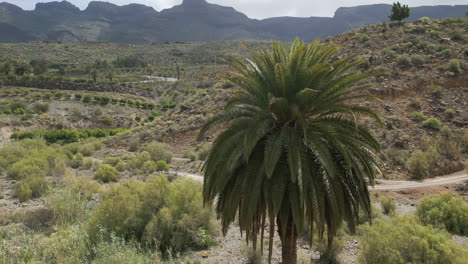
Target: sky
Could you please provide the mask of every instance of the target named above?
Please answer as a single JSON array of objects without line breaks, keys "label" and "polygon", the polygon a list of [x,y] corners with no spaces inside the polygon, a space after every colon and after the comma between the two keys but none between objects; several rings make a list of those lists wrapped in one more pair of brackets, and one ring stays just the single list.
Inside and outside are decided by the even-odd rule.
[{"label": "sky", "polygon": [[[310,17],[311,16],[325,16],[332,17],[336,9],[340,7],[346,7],[360,5],[384,3],[390,4],[396,0],[301,0],[207,0],[207,2],[226,6],[230,6],[252,18],[261,19],[270,17],[285,16]],[[119,5],[123,5],[131,3],[138,3],[154,7],[158,11],[180,4],[183,0],[101,0],[110,2]],[[411,6],[434,5],[464,5],[468,4],[468,0],[400,0],[401,3]],[[0,0],[14,4],[21,7],[26,10],[34,9],[36,2],[51,2],[51,0]],[[67,0],[81,9],[85,9],[91,0]]]}]

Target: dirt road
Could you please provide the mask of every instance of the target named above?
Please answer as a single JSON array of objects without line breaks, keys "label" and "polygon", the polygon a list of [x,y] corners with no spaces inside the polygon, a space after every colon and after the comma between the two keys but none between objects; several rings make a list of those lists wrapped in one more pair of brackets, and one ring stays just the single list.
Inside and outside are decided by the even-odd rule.
[{"label": "dirt road", "polygon": [[[384,191],[401,190],[422,188],[429,187],[438,186],[456,183],[462,182],[468,180],[468,174],[463,171],[452,174],[433,178],[432,178],[421,181],[405,181],[383,180],[378,180],[376,185],[374,187],[370,187],[370,191]],[[177,171],[171,171],[168,173],[175,174],[180,176],[187,177],[199,181],[203,181],[203,176],[196,174],[189,173]]]}]

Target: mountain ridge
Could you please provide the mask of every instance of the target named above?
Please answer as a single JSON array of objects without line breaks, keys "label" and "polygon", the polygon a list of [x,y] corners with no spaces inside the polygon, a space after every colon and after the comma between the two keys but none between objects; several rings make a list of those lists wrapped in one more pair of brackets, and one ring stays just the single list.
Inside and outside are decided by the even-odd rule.
[{"label": "mountain ridge", "polygon": [[[208,3],[204,0],[185,0],[179,5],[159,11],[149,6],[138,4],[131,4],[120,6],[109,2],[99,1],[91,1],[83,11],[67,1],[42,3],[37,3],[34,10],[25,10],[13,4],[6,2],[0,2],[0,23],[4,23],[5,31],[0,30],[0,42],[19,42],[25,35],[32,36],[25,39],[42,41],[106,41],[129,44],[140,44],[169,41],[203,41],[253,39],[271,39],[285,41],[290,41],[297,37],[306,41],[336,35],[348,30],[370,24],[388,22],[391,5],[381,4],[337,8],[334,17],[273,17],[260,20],[251,18],[231,7]],[[442,5],[440,6],[424,6],[412,8],[412,14],[408,20],[415,20],[426,15],[431,18],[463,17],[468,5],[458,5],[452,6]],[[73,38],[64,38],[56,32],[66,32]]]}]

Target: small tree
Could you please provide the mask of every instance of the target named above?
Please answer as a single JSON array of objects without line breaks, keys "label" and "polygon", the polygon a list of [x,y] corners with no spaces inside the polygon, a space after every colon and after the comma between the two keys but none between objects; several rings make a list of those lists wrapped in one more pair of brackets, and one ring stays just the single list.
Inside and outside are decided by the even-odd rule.
[{"label": "small tree", "polygon": [[393,4],[391,12],[391,13],[389,16],[390,21],[396,21],[400,22],[410,16],[410,7],[409,9],[408,5],[402,5],[398,2],[394,3]]},{"label": "small tree", "polygon": [[12,68],[12,66],[11,62],[5,62],[2,66],[0,70],[4,75],[8,75],[10,72]]},{"label": "small tree", "polygon": [[20,62],[15,65],[15,74],[18,76],[23,76],[25,74],[30,73],[31,69],[30,65],[26,62]]}]

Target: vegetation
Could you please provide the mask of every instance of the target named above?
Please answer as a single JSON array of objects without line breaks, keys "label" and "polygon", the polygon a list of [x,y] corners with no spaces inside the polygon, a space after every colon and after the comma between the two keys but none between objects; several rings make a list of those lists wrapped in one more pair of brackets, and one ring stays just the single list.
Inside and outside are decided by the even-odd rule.
[{"label": "vegetation", "polygon": [[127,131],[124,129],[119,129],[87,129],[69,130],[65,129],[57,130],[47,130],[27,131],[15,133],[11,134],[11,138],[19,140],[29,138],[42,138],[47,141],[47,143],[51,144],[55,143],[59,143],[63,144],[75,142],[92,137],[97,138],[112,136]]},{"label": "vegetation", "polygon": [[397,21],[399,22],[409,17],[410,15],[410,7],[409,9],[408,5],[402,5],[398,2],[394,3],[393,4],[391,12],[391,13],[389,16],[390,21]]},{"label": "vegetation", "polygon": [[443,228],[451,233],[466,236],[468,233],[468,205],[462,198],[456,197],[450,191],[439,195],[427,197],[418,202],[416,214],[421,222],[427,225],[430,224],[437,228]]},{"label": "vegetation", "polygon": [[95,179],[105,183],[115,181],[117,181],[120,176],[120,173],[113,167],[107,164],[102,164],[98,169],[96,172],[94,177]]},{"label": "vegetation", "polygon": [[432,227],[420,225],[413,217],[397,217],[389,220],[377,219],[372,225],[366,224],[358,228],[363,248],[363,252],[361,256],[361,262],[371,264],[390,263],[395,264],[418,263],[463,263],[467,256],[468,252],[460,246],[456,245],[451,239],[449,235]]},{"label": "vegetation", "polygon": [[[282,244],[282,263],[297,263],[296,246],[297,235],[303,231],[303,226],[316,226],[321,235],[327,229],[327,239],[330,246],[343,220],[352,228],[356,225],[358,212],[361,207],[370,215],[370,203],[365,178],[372,183],[378,161],[371,153],[379,150],[379,144],[369,133],[367,129],[354,120],[355,115],[365,115],[380,120],[372,110],[351,104],[346,99],[353,91],[366,89],[368,86],[353,86],[371,75],[357,73],[352,70],[363,62],[347,58],[331,62],[332,57],[337,51],[336,46],[325,46],[317,42],[307,45],[295,40],[288,53],[281,43],[274,43],[271,51],[252,52],[253,61],[234,58],[228,60],[236,71],[227,78],[243,89],[230,100],[223,111],[208,122],[201,131],[202,135],[215,125],[228,122],[228,128],[217,137],[205,164],[204,201],[218,200],[217,212],[222,220],[224,233],[235,219],[236,213],[239,212],[239,226],[255,244],[265,225],[265,218],[270,219],[270,250],[273,240],[275,218]],[[333,136],[324,131],[337,131]],[[310,195],[318,192],[322,195]]]},{"label": "vegetation", "polygon": [[393,197],[386,195],[379,197],[379,200],[384,214],[389,215],[394,213],[395,211],[396,205],[394,200]]}]

